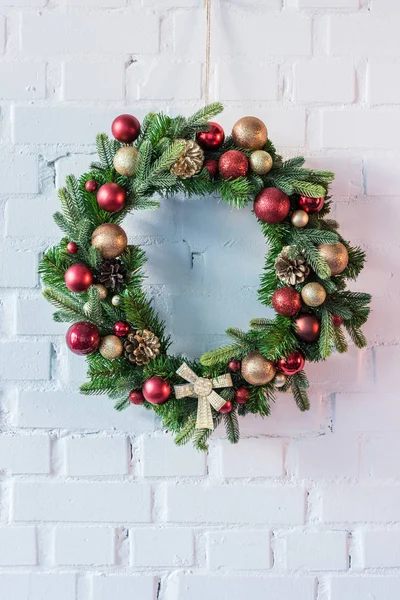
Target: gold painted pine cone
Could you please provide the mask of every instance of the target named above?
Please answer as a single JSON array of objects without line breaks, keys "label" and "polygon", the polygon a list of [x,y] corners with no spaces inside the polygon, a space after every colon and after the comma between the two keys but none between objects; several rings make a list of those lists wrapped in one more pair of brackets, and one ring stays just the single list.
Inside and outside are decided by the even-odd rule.
[{"label": "gold painted pine cone", "polygon": [[124,343],[124,355],[130,362],[139,366],[147,365],[150,361],[155,359],[158,354],[160,354],[160,342],[158,337],[153,332],[146,330],[137,330],[136,332],[128,334],[127,338]]},{"label": "gold painted pine cone", "polygon": [[277,257],[275,263],[275,268],[278,278],[285,283],[293,286],[304,282],[309,274],[310,270],[303,255],[298,253],[296,255],[296,248],[292,246],[285,246]]},{"label": "gold painted pine cone", "polygon": [[183,179],[191,177],[200,172],[203,166],[204,160],[204,152],[200,146],[193,140],[185,140],[185,149],[183,153],[171,168],[171,173]]}]

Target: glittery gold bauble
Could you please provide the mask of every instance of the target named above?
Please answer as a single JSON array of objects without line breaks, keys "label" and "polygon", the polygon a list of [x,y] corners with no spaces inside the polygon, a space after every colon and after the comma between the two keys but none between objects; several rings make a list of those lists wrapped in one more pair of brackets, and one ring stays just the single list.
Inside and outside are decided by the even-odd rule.
[{"label": "glittery gold bauble", "polygon": [[204,161],[204,152],[200,146],[193,140],[178,140],[185,142],[185,149],[180,157],[171,168],[171,173],[183,179],[189,178],[201,171]]},{"label": "glittery gold bauble", "polygon": [[112,305],[115,306],[119,306],[121,303],[121,297],[118,295],[114,295],[111,300]]},{"label": "glittery gold bauble", "polygon": [[273,165],[273,160],[270,154],[263,150],[255,150],[250,156],[249,161],[251,169],[255,174],[262,175],[267,174],[271,169]]},{"label": "glittery gold bauble", "polygon": [[98,293],[99,300],[103,300],[107,297],[108,293],[107,288],[102,284],[96,284],[93,286],[97,289]]},{"label": "glittery gold bauble", "polygon": [[122,146],[116,153],[113,161],[115,170],[121,175],[131,177],[135,174],[139,152],[138,152],[137,148],[130,146]]},{"label": "glittery gold bauble", "polygon": [[101,339],[99,351],[102,356],[107,359],[113,359],[117,358],[121,356],[123,352],[123,344],[120,338],[115,335],[107,335]]},{"label": "glittery gold bauble", "polygon": [[254,150],[258,150],[263,148],[268,138],[268,132],[266,126],[259,118],[248,116],[240,119],[236,122],[232,130],[232,137],[236,145],[240,148]]},{"label": "glittery gold bauble", "polygon": [[300,228],[306,226],[309,220],[309,216],[308,215],[305,211],[301,210],[298,210],[294,211],[291,217],[291,223],[296,227]]},{"label": "glittery gold bauble", "polygon": [[95,229],[92,235],[91,242],[92,246],[99,250],[103,258],[108,259],[113,259],[122,254],[126,248],[128,240],[125,231],[118,225],[110,223],[105,223]]},{"label": "glittery gold bauble", "polygon": [[246,381],[252,385],[264,385],[272,380],[276,374],[276,370],[274,364],[257,351],[253,351],[243,358],[241,365],[241,375]]},{"label": "glittery gold bauble", "polygon": [[332,275],[337,275],[341,273],[346,269],[348,262],[348,253],[346,247],[341,243],[339,242],[335,244],[322,244],[318,247],[320,255],[324,258],[328,265],[330,269]]},{"label": "glittery gold bauble", "polygon": [[320,284],[316,282],[312,282],[307,284],[303,287],[301,291],[301,295],[303,300],[306,305],[311,307],[315,307],[319,306],[323,304],[326,298],[326,292],[324,287]]},{"label": "glittery gold bauble", "polygon": [[287,379],[286,375],[284,373],[278,372],[275,376],[273,380],[272,381],[272,385],[273,383],[274,387],[279,388],[283,387],[286,383]]}]

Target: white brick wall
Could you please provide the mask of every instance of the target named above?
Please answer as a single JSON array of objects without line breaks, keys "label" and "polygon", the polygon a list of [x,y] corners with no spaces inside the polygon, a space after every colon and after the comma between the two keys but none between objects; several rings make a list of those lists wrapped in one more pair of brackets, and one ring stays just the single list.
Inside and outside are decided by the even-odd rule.
[{"label": "white brick wall", "polygon": [[[301,414],[290,396],[280,396],[268,420],[249,416],[241,422],[242,442],[234,447],[217,431],[207,457],[189,448],[177,448],[151,413],[134,406],[122,414],[114,411],[112,401],[104,397],[82,397],[76,392],[86,373],[83,360],[67,352],[63,339],[65,326],[51,321],[51,309],[41,298],[37,270],[39,255],[61,236],[50,216],[59,207],[55,191],[69,173],[80,175],[93,159],[95,133],[109,130],[113,117],[127,111],[142,119],[149,110],[189,114],[204,102],[205,13],[203,0],[0,0],[0,382],[0,599],[11,600],[111,600],[184,600],[265,598],[283,600],[398,600],[400,579],[400,511],[399,294],[400,86],[398,81],[400,12],[398,0],[272,0],[213,2],[211,60],[211,99],[221,99],[227,107],[219,119],[227,133],[238,118],[249,113],[265,120],[272,139],[286,156],[304,153],[309,167],[334,170],[334,212],[345,236],[366,248],[370,262],[354,288],[373,293],[373,311],[366,329],[370,342],[366,351],[333,356],[327,363],[309,366],[312,406],[308,414]],[[174,339],[173,349],[195,356],[223,342],[226,325],[245,327],[251,317],[267,315],[255,298],[266,247],[250,209],[236,212],[211,198],[184,200],[170,198],[156,211],[126,218],[126,229],[132,242],[147,245],[149,289]],[[240,272],[239,280],[232,276],[233,266]]]}]

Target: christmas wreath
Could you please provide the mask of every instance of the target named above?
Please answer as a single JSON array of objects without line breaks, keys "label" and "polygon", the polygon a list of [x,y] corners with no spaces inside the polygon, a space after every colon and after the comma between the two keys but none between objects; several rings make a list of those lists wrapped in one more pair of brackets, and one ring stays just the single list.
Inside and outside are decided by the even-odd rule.
[{"label": "christmas wreath", "polygon": [[[307,378],[303,369],[306,361],[323,361],[335,350],[343,354],[347,349],[346,332],[357,347],[364,347],[367,341],[359,328],[366,322],[369,312],[370,294],[347,291],[346,280],[358,277],[366,257],[360,248],[351,246],[339,235],[337,221],[327,218],[331,204],[327,189],[334,176],[331,172],[305,169],[302,157],[284,161],[268,138],[266,125],[256,117],[244,117],[235,124],[231,135],[225,138],[223,129],[211,119],[223,109],[215,102],[188,118],[149,113],[141,124],[132,115],[120,115],[112,124],[113,140],[101,133],[96,140],[99,159],[79,180],[70,175],[59,195],[62,211],[55,214],[54,219],[65,235],[60,244],[46,251],[40,265],[40,273],[45,286],[44,295],[57,309],[53,318],[59,322],[72,322],[65,338],[72,353],[87,355],[89,381],[80,386],[83,394],[107,394],[116,401],[115,408],[120,411],[133,403],[155,411],[180,445],[191,439],[197,449],[206,450],[209,435],[223,420],[229,441],[236,443],[239,438],[238,417],[251,413],[268,416],[277,392],[291,392],[300,410],[309,409]],[[178,193],[189,196],[216,193],[229,205],[239,209],[254,201],[254,211],[269,247],[259,290],[260,304],[276,309],[276,318],[254,318],[247,333],[232,327],[226,331],[232,343],[206,353],[197,361],[168,353],[170,338],[143,288],[145,253],[142,248],[128,244],[127,236],[120,224],[129,211],[158,208],[159,202],[153,196],[164,197]]]}]

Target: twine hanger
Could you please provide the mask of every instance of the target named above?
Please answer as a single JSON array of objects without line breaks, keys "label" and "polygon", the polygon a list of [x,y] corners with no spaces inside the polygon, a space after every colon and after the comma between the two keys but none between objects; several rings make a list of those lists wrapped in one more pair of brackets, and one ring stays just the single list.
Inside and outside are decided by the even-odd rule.
[{"label": "twine hanger", "polygon": [[210,88],[210,68],[211,46],[211,0],[205,0],[206,24],[206,32],[205,55],[205,105],[209,104]]}]

